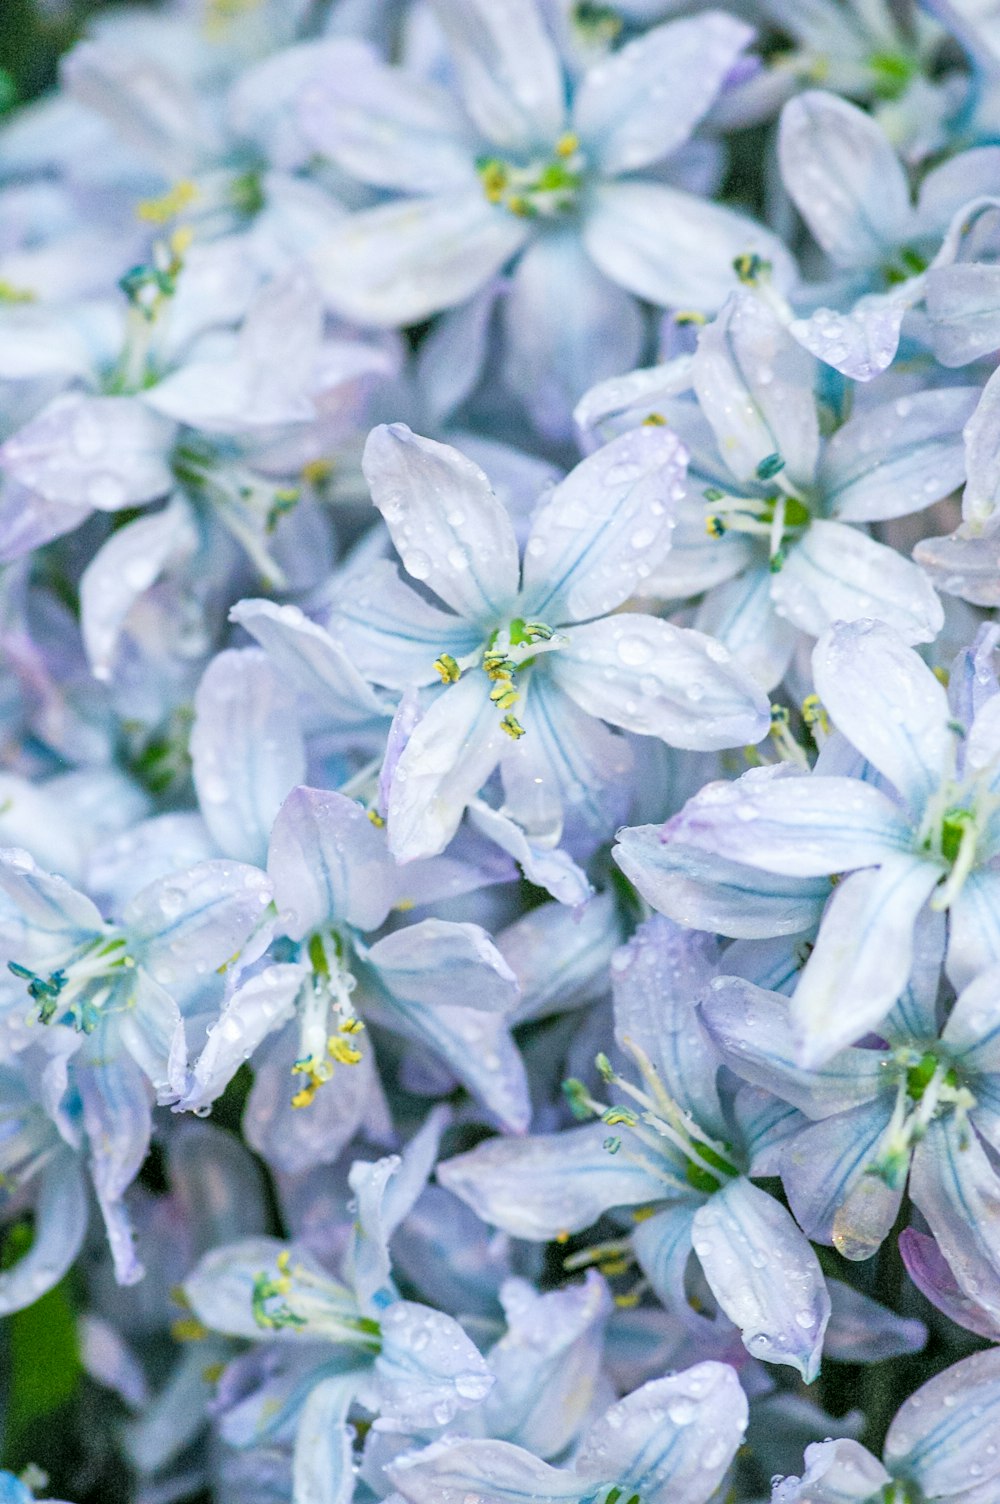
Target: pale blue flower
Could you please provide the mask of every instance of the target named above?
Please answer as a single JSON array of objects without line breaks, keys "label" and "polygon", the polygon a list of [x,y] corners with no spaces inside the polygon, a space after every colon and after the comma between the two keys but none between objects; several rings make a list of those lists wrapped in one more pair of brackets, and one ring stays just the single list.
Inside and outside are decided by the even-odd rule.
[{"label": "pale blue flower", "polygon": [[424,706],[393,769],[386,810],[390,848],[403,862],[442,851],[456,831],[464,809],[500,764],[507,813],[541,846],[556,845],[568,816],[601,834],[608,828],[603,803],[608,784],[629,769],[628,745],[602,722],[677,745],[708,750],[761,739],[768,721],[764,696],[719,643],[700,633],[639,613],[613,614],[668,549],[684,455],[674,435],[651,427],[625,436],[582,463],[538,504],[521,565],[513,528],[480,469],[453,449],[394,425],[374,430],[366,446],[365,473],[408,573],[450,608],[432,606],[384,563],[356,582],[350,598],[339,603],[329,625],[357,668],[374,682],[399,690],[446,683]]}]

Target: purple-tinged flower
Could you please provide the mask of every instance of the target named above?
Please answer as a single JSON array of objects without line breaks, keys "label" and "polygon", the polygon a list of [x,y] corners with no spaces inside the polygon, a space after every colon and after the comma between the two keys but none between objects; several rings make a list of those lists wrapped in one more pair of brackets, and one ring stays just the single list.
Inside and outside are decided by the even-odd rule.
[{"label": "purple-tinged flower", "polygon": [[760,740],[769,723],[764,696],[716,640],[654,617],[616,611],[667,550],[685,456],[674,434],[652,427],[627,435],[586,460],[540,501],[520,563],[512,524],[479,468],[454,450],[395,425],[374,429],[366,446],[365,473],[408,573],[450,609],[444,611],[401,582],[391,564],[379,565],[341,603],[329,626],[359,670],[376,683],[400,690],[445,682],[415,725],[394,767],[386,812],[391,850],[403,862],[441,852],[456,831],[464,809],[500,764],[507,812],[538,845],[556,845],[567,811],[601,835],[607,826],[601,799],[608,785],[628,770],[628,747],[602,722],[688,748],[713,749]]}]

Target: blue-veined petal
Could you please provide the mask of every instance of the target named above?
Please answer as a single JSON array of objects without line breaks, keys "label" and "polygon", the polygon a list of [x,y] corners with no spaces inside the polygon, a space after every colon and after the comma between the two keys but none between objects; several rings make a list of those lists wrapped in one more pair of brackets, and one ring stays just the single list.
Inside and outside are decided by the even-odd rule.
[{"label": "blue-veined petal", "polygon": [[991,353],[1000,347],[1000,269],[992,262],[961,262],[933,267],[928,273],[926,280],[926,307],[935,357],[946,367],[960,367]]},{"label": "blue-veined petal", "polygon": [[119,1040],[150,1081],[160,1100],[170,1100],[184,1085],[187,1062],[187,1050],[184,1025],[177,1003],[168,991],[157,984],[141,965],[136,971],[131,1007],[120,1017],[117,1027]]},{"label": "blue-veined petal", "polygon": [[750,866],[790,876],[815,877],[871,865],[908,851],[912,843],[911,829],[884,793],[872,786],[846,777],[791,774],[783,768],[752,769],[734,782],[710,782],[663,826],[663,838]]},{"label": "blue-veined petal", "polygon": [[120,1284],[134,1284],[144,1272],[133,1247],[133,1236],[121,1197],[137,1175],[148,1151],[151,1131],[151,1090],[143,1072],[124,1051],[115,1055],[107,1021],[87,1040],[87,1058],[78,1063],[75,1078],[82,1102],[83,1121],[90,1151],[90,1170],[106,1227],[117,1279]]},{"label": "blue-veined petal", "polygon": [[600,269],[612,280],[656,305],[714,312],[738,284],[732,262],[741,256],[757,254],[772,264],[777,285],[784,286],[794,279],[791,257],[775,235],[744,214],[664,184],[637,180],[603,183],[596,188],[583,227],[584,245]]},{"label": "blue-veined petal", "polygon": [[919,821],[927,800],[951,770],[954,745],[945,690],[922,660],[884,622],[866,619],[839,623],[819,641],[813,655],[813,670],[818,693],[835,724],[857,750],[892,783]]},{"label": "blue-veined petal", "polygon": [[438,1166],[438,1180],[475,1210],[481,1219],[514,1235],[536,1241],[548,1240],[563,1232],[577,1232],[591,1225],[607,1208],[642,1204],[663,1198],[671,1190],[655,1173],[655,1169],[621,1152],[613,1156],[603,1147],[609,1130],[599,1123],[558,1133],[517,1140],[493,1139]]},{"label": "blue-veined petal", "polygon": [[33,1205],[34,1233],[32,1245],[24,1255],[0,1274],[0,1314],[5,1316],[34,1303],[62,1278],[77,1256],[87,1227],[88,1209],[84,1179],[78,1158],[68,1147],[59,1150],[42,1171]]},{"label": "blue-veined petal", "polygon": [[873,293],[863,296],[847,311],[842,313],[827,307],[820,307],[808,316],[793,319],[788,326],[789,333],[810,353],[852,380],[868,382],[888,368],[897,353],[903,319],[919,298],[923,283],[922,277],[913,277],[886,293]]},{"label": "blue-veined petal", "polygon": [[889,260],[895,247],[906,241],[912,220],[909,186],[900,161],[880,126],[862,109],[826,91],[808,90],[791,100],[782,112],[779,136],[779,158],[784,184],[817,241],[839,266],[868,268]]},{"label": "blue-veined petal", "polygon": [[458,1323],[447,1314],[413,1302],[399,1300],[386,1308],[380,1319],[382,1347],[375,1363],[375,1376],[379,1391],[381,1417],[399,1427],[419,1430],[447,1424],[460,1412],[479,1405],[496,1382],[487,1364]]},{"label": "blue-veined petal", "polygon": [[15,913],[32,931],[31,939],[39,945],[51,947],[53,943],[68,947],[103,929],[103,918],[93,902],[75,889],[61,877],[51,875],[38,867],[27,851],[12,847],[0,850],[0,890],[8,906],[8,914]]},{"label": "blue-veined petal", "polygon": [[704,1032],[695,1005],[717,971],[719,960],[717,944],[702,933],[686,931],[658,914],[639,926],[629,942],[614,954],[611,965],[616,1040],[627,1052],[629,1041],[640,1047],[652,1063],[671,1097],[711,1132],[722,1134],[725,1128],[715,1082],[720,1060],[713,1040]]},{"label": "blue-veined petal", "polygon": [[722,976],[712,982],[700,1009],[710,1032],[731,1069],[743,1079],[791,1103],[810,1118],[821,1119],[878,1096],[885,1073],[882,1052],[852,1049],[836,1054],[820,1065],[808,1068],[799,1064],[788,999],[735,976]]},{"label": "blue-veined petal", "polygon": [[697,16],[655,27],[617,51],[604,55],[580,80],[573,104],[573,126],[587,153],[607,175],[630,173],[670,154],[684,144],[721,89],[729,71],[753,37],[753,31],[737,18],[719,11],[709,11]]},{"label": "blue-veined petal", "polygon": [[345,651],[322,627],[308,619],[297,606],[277,604],[267,600],[248,599],[237,603],[230,611],[230,620],[242,626],[266,651],[280,672],[303,692],[314,697],[318,707],[348,726],[371,723],[392,713],[362,676]]},{"label": "blue-veined petal", "polygon": [[463,1504],[470,1498],[489,1504],[580,1504],[589,1485],[575,1473],[551,1467],[522,1448],[501,1440],[449,1440],[431,1445],[397,1460],[388,1470],[389,1477],[402,1498],[412,1504]]},{"label": "blue-veined petal", "polygon": [[588,713],[639,734],[658,736],[669,745],[696,750],[714,750],[759,742],[771,723],[766,695],[723,645],[701,633],[637,613],[627,613],[569,628],[567,648],[554,655],[550,672],[557,683]]},{"label": "blue-veined petal", "polygon": [[812,1240],[835,1245],[845,1257],[857,1261],[870,1257],[887,1237],[897,1216],[902,1197],[902,1185],[894,1189],[868,1170],[876,1161],[878,1147],[891,1118],[892,1097],[857,1106],[808,1126],[787,1143],[783,1151],[781,1172],[790,1206],[803,1229]]},{"label": "blue-veined petal", "polygon": [[766,565],[749,568],[709,590],[693,618],[695,628],[720,642],[763,688],[770,690],[782,680],[789,666],[799,636],[794,626],[775,611],[772,596],[772,575]]},{"label": "blue-veined petal", "polygon": [[293,1455],[293,1487],[296,1504],[348,1504],[354,1495],[355,1479],[351,1430],[347,1428],[346,1417],[358,1383],[352,1374],[324,1378],[310,1390],[298,1420]]},{"label": "blue-veined petal", "polygon": [[172,991],[203,987],[212,975],[236,957],[263,922],[271,897],[271,885],[266,875],[257,868],[237,862],[208,861],[151,883],[127,903],[122,917],[133,953],[147,968],[155,980]]},{"label": "blue-veined petal", "polygon": [[1000,1180],[975,1132],[959,1125],[953,1117],[934,1121],[914,1153],[910,1177],[910,1197],[925,1218],[962,1291],[982,1305],[995,1319],[1000,1320],[1000,1307],[996,1305],[997,1277],[1000,1272]]},{"label": "blue-veined petal", "polygon": [[265,861],[269,831],[283,799],[306,775],[305,749],[298,722],[296,689],[261,649],[222,651],[211,660],[195,694],[195,718],[190,740],[194,783],[203,817],[222,853],[262,867]]},{"label": "blue-veined petal", "polygon": [[235,1074],[259,1046],[262,1040],[294,1015],[295,1001],[309,968],[298,964],[278,964],[267,968],[236,989],[216,1021],[208,1028],[203,1049],[174,1105],[177,1111],[203,1111],[221,1095]]},{"label": "blue-veined petal", "polygon": [[[469,828],[479,831],[515,859],[524,877],[530,882],[547,891],[560,902],[576,909],[586,904],[594,892],[584,871],[564,850],[530,842],[524,830],[504,812],[492,809],[481,800],[476,800],[469,807]],[[509,775],[512,758],[504,758],[504,774]],[[526,772],[525,763],[519,759],[517,769],[519,773]],[[505,780],[505,792],[512,785],[508,775]],[[515,782],[514,790],[517,795],[521,791]]]},{"label": "blue-veined petal", "polygon": [[414,434],[405,424],[380,425],[371,432],[364,449],[363,470],[375,503],[382,513],[407,572],[430,589],[463,618],[494,627],[516,596],[519,579],[518,550],[511,521],[479,466],[452,447]]},{"label": "blue-veined petal", "polygon": [[639,584],[644,566],[655,567],[669,549],[674,507],[683,481],[686,453],[673,430],[649,425],[624,434],[582,461],[549,494],[536,511],[525,551],[522,608],[527,615],[560,624],[603,616],[622,604]]},{"label": "blue-veined petal", "polygon": [[812,1382],[819,1370],[823,1339],[830,1312],[830,1300],[816,1255],[783,1206],[742,1176],[712,1195],[694,1216],[693,1245],[713,1293],[726,1314],[740,1328],[746,1348],[757,1358],[796,1367],[806,1382]]},{"label": "blue-veined petal", "polygon": [[499,1291],[508,1327],[503,1337],[490,1349],[486,1359],[497,1380],[480,1413],[486,1435],[513,1442],[546,1459],[559,1456],[574,1439],[592,1407],[601,1374],[605,1328],[612,1306],[607,1286],[596,1270],[588,1270],[586,1278],[540,1294],[524,1279],[507,1279]]},{"label": "blue-veined petal", "polygon": [[964,988],[976,975],[1000,962],[1000,869],[990,866],[972,872],[965,881],[949,912],[949,938],[946,966],[948,978],[956,989]]},{"label": "blue-veined petal", "polygon": [[928,1499],[972,1497],[973,1502],[988,1499],[990,1483],[995,1491],[1000,1475],[1000,1350],[975,1353],[936,1375],[903,1403],[888,1430],[883,1457],[897,1475],[917,1481]]},{"label": "blue-veined petal", "polygon": [[692,367],[694,384],[702,410],[713,427],[724,462],[741,482],[755,480],[759,463],[777,454],[783,459],[791,484],[810,485],[819,453],[819,425],[814,394],[815,364],[789,336],[771,308],[754,294],[740,291],[731,296],[717,317],[701,331]]},{"label": "blue-veined petal", "polygon": [[573,408],[582,393],[597,381],[619,370],[632,368],[640,356],[644,332],[643,316],[633,297],[603,275],[586,254],[576,234],[550,234],[535,240],[518,260],[501,308],[504,333],[502,369],[506,387],[520,395],[539,431],[549,439],[573,439]]},{"label": "blue-veined petal", "polygon": [[967,448],[963,446],[963,426],[972,414],[978,395],[977,388],[959,387],[917,393],[866,410],[849,419],[832,437],[823,453],[818,478],[828,513],[846,521],[869,522],[896,518],[922,509],[943,498],[962,484],[966,474]]},{"label": "blue-veined petal", "polygon": [[174,424],[156,414],[134,397],[70,395],[59,397],[0,447],[0,466],[7,475],[51,501],[112,512],[149,502],[170,492],[174,482],[168,461],[176,430]]},{"label": "blue-veined petal", "polygon": [[669,1205],[638,1222],[631,1234],[631,1246],[637,1262],[654,1293],[670,1314],[685,1321],[693,1316],[685,1287],[685,1275],[692,1252],[692,1232],[694,1216],[704,1198],[693,1193],[689,1197]]},{"label": "blue-veined petal", "polygon": [[431,7],[447,38],[462,90],[465,106],[480,131],[497,147],[522,153],[537,149],[550,150],[565,121],[565,95],[560,59],[534,0],[431,0]]},{"label": "blue-veined petal", "polygon": [[497,763],[507,737],[502,728],[500,715],[489,697],[490,681],[484,673],[465,675],[438,697],[412,732],[395,769],[387,812],[389,849],[399,862],[440,854],[455,833],[467,803],[479,792]]},{"label": "blue-veined petal", "polygon": [[787,1478],[778,1482],[778,1490],[773,1497],[783,1504],[869,1504],[892,1479],[881,1463],[859,1443],[848,1437],[811,1444],[805,1448],[806,1470],[802,1477]]},{"label": "blue-veined petal", "polygon": [[439,1003],[454,1003],[489,1012],[510,1013],[520,993],[517,978],[484,929],[477,925],[430,918],[397,930],[376,942],[366,953],[366,961],[376,971],[381,984],[395,999],[424,1008],[432,1008]]},{"label": "blue-veined petal", "polygon": [[941,877],[936,866],[914,855],[886,859],[879,868],[853,873],[837,886],[824,914],[817,940],[791,1001],[792,1024],[800,1043],[800,1059],[805,1065],[819,1065],[878,1026],[905,988],[912,964],[915,930],[921,910]]},{"label": "blue-veined petal", "polygon": [[576,910],[558,902],[547,902],[521,916],[497,935],[496,945],[518,979],[522,995],[511,1018],[521,1022],[583,1007],[606,994],[608,969],[612,954],[623,938],[622,922],[611,890],[596,895]]},{"label": "blue-veined petal", "polygon": [[911,643],[933,641],[943,624],[943,610],[934,589],[917,565],[853,526],[817,518],[798,541],[791,545],[782,568],[772,578],[772,598],[778,612],[802,630],[816,637],[835,622],[876,616]]},{"label": "blue-veined petal", "polygon": [[574,1463],[578,1474],[595,1481],[622,1483],[625,1497],[633,1489],[647,1504],[704,1504],[719,1486],[742,1441],[747,1424],[747,1402],[734,1369],[726,1364],[709,1361],[644,1385],[620,1401],[590,1427]]},{"label": "blue-veined petal", "polygon": [[800,878],[762,872],[752,867],[685,844],[683,839],[663,841],[661,826],[647,825],[620,830],[612,855],[627,877],[654,908],[688,927],[751,939],[781,935],[797,935],[817,922],[830,891],[827,878]]},{"label": "blue-veined petal", "polygon": [[468,125],[451,94],[437,83],[402,68],[386,66],[375,53],[352,40],[329,52],[321,68],[298,99],[298,121],[309,143],[352,176],[375,186],[413,193],[434,193],[466,188],[474,178],[474,147],[468,139]]},{"label": "blue-veined petal", "polygon": [[383,923],[395,899],[397,876],[383,833],[375,827],[362,806],[338,792],[300,786],[288,795],[274,820],[267,859],[267,868],[284,933],[297,940],[333,921],[344,921],[363,930],[373,930]]},{"label": "blue-veined petal", "polygon": [[523,245],[531,233],[529,222],[489,203],[477,182],[465,192],[431,197],[408,197],[347,215],[311,251],[309,261],[331,309],[351,320],[388,328],[416,323],[439,311],[463,303],[483,287]]}]

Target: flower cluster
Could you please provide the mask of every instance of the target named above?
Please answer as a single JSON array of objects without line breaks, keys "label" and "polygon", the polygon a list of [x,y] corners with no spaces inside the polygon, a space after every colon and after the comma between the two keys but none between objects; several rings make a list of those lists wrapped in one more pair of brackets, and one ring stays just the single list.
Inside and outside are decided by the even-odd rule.
[{"label": "flower cluster", "polygon": [[1000,623],[1000,20],[970,0],[611,0],[171,0],[93,11],[50,91],[0,120],[0,1338],[0,1502],[66,1497],[170,1504],[995,1504],[1000,1495]]}]

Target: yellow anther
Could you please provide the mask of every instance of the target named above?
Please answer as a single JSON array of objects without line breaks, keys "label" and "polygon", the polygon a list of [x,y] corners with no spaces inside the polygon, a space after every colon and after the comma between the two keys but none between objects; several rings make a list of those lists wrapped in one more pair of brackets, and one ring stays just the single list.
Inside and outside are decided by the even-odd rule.
[{"label": "yellow anther", "polygon": [[37,295],[33,290],[16,286],[0,278],[0,304],[22,304],[37,301]]},{"label": "yellow anther", "polygon": [[640,1298],[639,1292],[630,1292],[614,1296],[614,1305],[621,1309],[632,1309],[638,1306]]},{"label": "yellow anther", "polygon": [[318,458],[308,462],[302,467],[301,474],[303,481],[313,486],[320,486],[326,483],[332,477],[335,467],[334,462],[330,459]]},{"label": "yellow anther", "polygon": [[177,182],[173,187],[160,197],[141,200],[136,207],[136,216],[145,222],[157,224],[165,224],[174,219],[193,203],[198,195],[198,189],[190,179],[184,179]]},{"label": "yellow anther", "polygon": [[201,1377],[205,1383],[213,1386],[219,1382],[227,1365],[222,1362],[216,1362],[205,1367],[202,1371]]},{"label": "yellow anther", "polygon": [[373,825],[377,828],[384,828],[386,821],[375,809],[368,809],[367,814],[368,818]]},{"label": "yellow anther", "polygon": [[416,900],[405,897],[397,900],[393,907],[395,911],[402,912],[407,912],[413,909],[416,905]]},{"label": "yellow anther", "polygon": [[513,714],[507,714],[501,721],[501,729],[513,740],[519,740],[525,733],[525,729]]},{"label": "yellow anther", "polygon": [[365,1027],[363,1021],[355,1016],[351,1016],[343,1020],[339,1027],[341,1033],[348,1034],[356,1034],[362,1032]]},{"label": "yellow anther", "polygon": [[501,709],[506,710],[510,709],[520,696],[514,687],[512,680],[500,679],[490,691],[490,700]]},{"label": "yellow anther", "polygon": [[569,1242],[570,1232],[565,1229],[560,1229],[555,1236],[555,1241],[557,1244],[564,1245]]},{"label": "yellow anther", "polygon": [[514,195],[507,202],[507,207],[514,215],[524,218],[532,218],[535,212],[530,200],[520,195]]},{"label": "yellow anther", "polygon": [[332,1059],[343,1065],[356,1065],[363,1059],[362,1052],[350,1044],[343,1037],[333,1036],[328,1041],[327,1046],[328,1052]]},{"label": "yellow anther", "polygon": [[290,1273],[290,1250],[284,1248],[278,1255],[276,1261],[277,1266],[280,1272],[286,1275]]},{"label": "yellow anther", "polygon": [[817,729],[824,735],[830,732],[830,723],[828,715],[818,695],[814,693],[807,696],[802,702],[801,711],[804,722],[810,730]]},{"label": "yellow anther", "polygon": [[501,203],[508,181],[508,171],[502,162],[492,160],[483,164],[480,169],[480,175],[485,195],[489,202],[496,204]]},{"label": "yellow anther", "polygon": [[194,230],[189,226],[182,226],[175,229],[170,237],[169,244],[170,250],[176,263],[180,263],[190,248],[194,238]]},{"label": "yellow anther", "polygon": [[606,1277],[611,1278],[626,1273],[630,1267],[630,1260],[623,1258],[619,1258],[605,1261],[598,1266],[600,1273]]},{"label": "yellow anther", "polygon": [[291,1106],[296,1109],[301,1109],[310,1106],[319,1088],[319,1083],[304,1087],[294,1094],[291,1099]]},{"label": "yellow anther", "polygon": [[707,316],[703,313],[697,310],[677,310],[674,315],[674,323],[679,326],[694,325],[703,325],[707,323]]},{"label": "yellow anther", "polygon": [[633,1221],[640,1223],[649,1219],[656,1213],[656,1209],[652,1206],[640,1206],[632,1209],[632,1214]]},{"label": "yellow anther", "polygon": [[174,1340],[180,1342],[200,1341],[209,1335],[207,1328],[195,1317],[190,1316],[177,1319],[171,1326],[171,1334]]},{"label": "yellow anther", "polygon": [[442,653],[434,662],[434,666],[441,678],[443,683],[450,684],[457,682],[461,676],[461,669],[453,656],[447,653]]},{"label": "yellow anther", "polygon": [[725,521],[717,514],[710,514],[706,519],[706,531],[709,536],[715,539],[720,539],[725,535],[726,531]]},{"label": "yellow anther", "polygon": [[654,427],[668,426],[667,420],[660,412],[650,412],[643,420],[643,426]]},{"label": "yellow anther", "polygon": [[941,666],[936,666],[932,671],[934,675],[943,686],[947,688],[949,684],[950,674],[948,669]]},{"label": "yellow anther", "polygon": [[555,147],[556,153],[559,157],[569,158],[581,147],[579,138],[574,132],[565,132],[557,141]]}]

